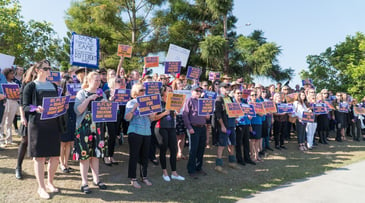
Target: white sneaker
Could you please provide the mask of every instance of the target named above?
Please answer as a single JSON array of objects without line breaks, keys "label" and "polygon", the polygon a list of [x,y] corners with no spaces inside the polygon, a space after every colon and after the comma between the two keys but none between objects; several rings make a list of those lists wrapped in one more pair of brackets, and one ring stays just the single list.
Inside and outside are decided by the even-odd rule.
[{"label": "white sneaker", "polygon": [[171,179],[184,181],[185,179],[185,178],[179,175],[177,176],[171,175]]},{"label": "white sneaker", "polygon": [[170,182],[171,180],[169,176],[166,176],[162,175],[162,178],[165,180],[163,181]]}]

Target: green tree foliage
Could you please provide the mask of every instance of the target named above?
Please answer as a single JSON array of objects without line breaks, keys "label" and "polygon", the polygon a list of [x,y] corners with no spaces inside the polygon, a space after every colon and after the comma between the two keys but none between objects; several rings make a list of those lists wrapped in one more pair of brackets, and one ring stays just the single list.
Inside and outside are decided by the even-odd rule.
[{"label": "green tree foliage", "polygon": [[0,53],[2,53],[15,56],[15,64],[25,66],[45,58],[53,62],[56,62],[55,65],[58,66],[58,62],[65,59],[59,53],[61,52],[60,45],[60,41],[56,36],[55,32],[50,24],[46,22],[39,22],[32,20],[29,23],[25,22],[20,14],[21,10],[21,6],[17,0],[0,0]]},{"label": "green tree foliage", "polygon": [[200,42],[201,56],[202,59],[206,61],[207,64],[215,70],[218,70],[222,68],[224,63],[223,59],[224,57],[226,46],[226,40],[221,36],[214,36],[210,35],[212,36],[208,36],[204,39],[205,40]]},{"label": "green tree foliage", "polygon": [[334,48],[328,47],[326,51],[318,55],[307,55],[308,71],[301,71],[301,79],[309,78],[313,79],[314,85],[319,89],[327,88],[335,92],[341,91],[350,93],[353,96],[359,99],[365,95],[364,81],[365,77],[365,35],[361,33],[356,33],[355,36],[347,36],[344,42],[335,45]]},{"label": "green tree foliage", "polygon": [[99,38],[100,40],[100,66],[108,68],[116,68],[118,64],[119,58],[117,55],[117,48],[118,44],[124,44],[133,46],[132,58],[124,61],[123,67],[124,67],[128,70],[140,68],[143,66],[142,57],[147,55],[150,51],[148,44],[148,38],[151,33],[149,21],[151,14],[157,7],[164,2],[161,0],[84,0],[80,1],[74,1],[66,13],[66,24],[69,30],[76,33]]},{"label": "green tree foliage", "polygon": [[242,66],[243,71],[249,75],[265,76],[277,81],[290,80],[293,73],[293,69],[289,68],[284,70],[279,66],[277,57],[280,55],[281,51],[280,47],[274,43],[270,42],[266,42],[266,40],[263,36],[263,32],[259,31],[254,31],[251,35],[247,37],[243,36],[238,37],[235,45],[237,50],[241,57],[243,68]]}]

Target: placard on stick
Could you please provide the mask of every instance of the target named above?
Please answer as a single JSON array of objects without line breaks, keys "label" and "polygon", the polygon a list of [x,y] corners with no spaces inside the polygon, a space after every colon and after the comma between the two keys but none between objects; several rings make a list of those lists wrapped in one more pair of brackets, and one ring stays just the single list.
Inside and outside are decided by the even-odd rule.
[{"label": "placard on stick", "polygon": [[186,67],[188,60],[190,52],[190,50],[184,48],[176,45],[174,44],[170,44],[169,47],[166,58],[166,61],[181,61],[181,66]]},{"label": "placard on stick", "polygon": [[132,54],[132,48],[134,47],[127,45],[118,44],[118,48],[117,55],[123,57],[131,58]]},{"label": "placard on stick", "polygon": [[202,70],[199,68],[194,68],[196,67],[189,66],[188,69],[187,73],[186,78],[193,80],[199,80],[201,73]]},{"label": "placard on stick", "polygon": [[179,61],[166,61],[164,62],[165,68],[165,74],[175,74],[180,73],[181,69],[181,62]]},{"label": "placard on stick", "polygon": [[80,66],[91,68],[98,68],[99,56],[99,40],[100,39],[82,35],[75,34],[77,33],[72,33],[71,45],[70,52],[70,61],[71,65]]},{"label": "placard on stick", "polygon": [[157,56],[154,56],[150,57],[144,57],[145,68],[156,67],[160,66],[159,65],[159,57]]},{"label": "placard on stick", "polygon": [[278,103],[277,106],[277,113],[293,113],[293,104],[283,103]]}]

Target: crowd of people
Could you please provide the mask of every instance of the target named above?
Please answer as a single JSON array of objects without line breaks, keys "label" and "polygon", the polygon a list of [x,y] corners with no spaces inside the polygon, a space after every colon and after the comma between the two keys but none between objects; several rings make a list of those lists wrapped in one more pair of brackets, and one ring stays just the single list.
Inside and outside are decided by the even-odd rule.
[{"label": "crowd of people", "polygon": [[[14,145],[12,138],[12,123],[22,137],[19,147],[15,175],[17,179],[22,179],[22,164],[27,150],[34,163],[34,171],[38,186],[37,192],[41,198],[50,199],[49,192],[56,193],[60,190],[52,183],[58,167],[63,174],[74,171],[68,164],[70,157],[80,163],[81,192],[87,194],[91,193],[88,183],[88,172],[91,168],[93,184],[102,190],[107,189],[107,185],[99,179],[99,159],[107,166],[117,165],[118,161],[113,157],[116,143],[124,143],[124,137],[128,137],[129,151],[128,176],[134,188],[141,188],[141,183],[147,186],[154,185],[148,178],[148,162],[161,166],[162,180],[168,182],[173,180],[182,181],[186,179],[177,172],[185,169],[177,169],[177,160],[187,160],[187,171],[190,178],[197,179],[208,174],[203,170],[205,149],[215,146],[217,151],[214,169],[219,173],[227,173],[222,154],[226,148],[228,152],[227,166],[233,169],[237,169],[246,164],[256,165],[264,161],[268,151],[279,150],[286,150],[285,141],[291,139],[291,131],[295,131],[299,151],[311,150],[317,146],[316,137],[322,145],[328,144],[329,131],[336,131],[335,140],[339,142],[346,141],[346,136],[351,135],[354,141],[365,140],[362,131],[364,127],[364,116],[355,111],[355,107],[365,107],[365,99],[359,102],[343,92],[333,93],[326,89],[319,90],[307,82],[302,88],[298,85],[293,89],[280,83],[266,87],[259,84],[245,83],[241,77],[234,80],[227,75],[207,81],[188,80],[184,74],[177,74],[172,77],[167,74],[140,75],[139,70],[134,70],[127,74],[122,67],[122,59],[116,70],[103,68],[94,71],[83,68],[73,68],[61,74],[61,82],[57,85],[47,80],[52,66],[48,60],[42,60],[25,71],[22,67],[4,69],[0,75],[0,84],[18,84],[20,88],[20,100],[7,99],[0,87],[0,139],[2,150],[8,145]],[[119,106],[116,122],[93,122],[92,117],[91,101],[111,102],[115,100],[114,92],[118,89],[131,89],[131,97],[127,104]],[[58,97],[58,85],[62,88],[62,95],[69,95],[67,84],[80,83],[82,88],[77,92],[75,101],[67,105],[67,113],[57,118],[41,120],[40,116],[43,111],[43,97]],[[228,117],[226,103],[251,104],[259,103],[272,100],[274,104],[293,103],[293,112],[258,113],[254,116],[246,115],[238,117]],[[145,95],[146,90],[143,82],[159,81],[163,84],[160,90],[162,111],[145,116],[139,115],[139,104],[136,98]],[[178,90],[187,90],[191,92],[191,96],[187,98],[181,112],[166,110],[167,94]],[[199,115],[198,100],[209,92],[213,92],[217,95],[213,115]],[[303,112],[313,112],[315,104],[326,104],[326,113],[316,114],[313,122],[304,121]],[[44,171],[46,159],[48,159],[48,177],[45,182]],[[171,173],[167,170],[167,150],[170,155],[169,161]],[[19,115],[21,126],[17,126],[17,114]],[[140,179],[137,179],[137,167],[139,163],[139,169]],[[188,144],[188,153],[184,153],[184,147]],[[274,145],[270,144],[272,137]],[[159,153],[157,158],[157,148]]]}]

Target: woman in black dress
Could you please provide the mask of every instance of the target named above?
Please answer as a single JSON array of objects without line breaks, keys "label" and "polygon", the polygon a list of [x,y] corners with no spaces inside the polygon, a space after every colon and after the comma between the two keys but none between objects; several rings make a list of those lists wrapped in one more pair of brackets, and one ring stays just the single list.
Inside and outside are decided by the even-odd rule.
[{"label": "woman in black dress", "polygon": [[[53,180],[58,164],[58,160],[60,153],[60,128],[57,119],[53,119],[41,120],[40,118],[43,111],[42,103],[44,97],[58,97],[57,86],[46,80],[50,73],[50,62],[46,60],[42,60],[32,67],[36,73],[36,77],[34,81],[27,84],[24,89],[23,96],[23,108],[25,113],[29,113],[28,134],[28,142],[29,144],[28,148],[30,156],[33,157],[35,174],[38,184],[38,193],[41,198],[49,199],[50,197],[46,190],[47,189],[51,192],[58,192],[58,190],[53,184]],[[44,183],[44,168],[46,157],[49,157],[48,168],[48,177],[47,184]]]}]

